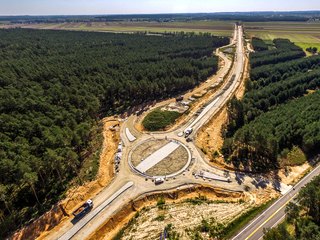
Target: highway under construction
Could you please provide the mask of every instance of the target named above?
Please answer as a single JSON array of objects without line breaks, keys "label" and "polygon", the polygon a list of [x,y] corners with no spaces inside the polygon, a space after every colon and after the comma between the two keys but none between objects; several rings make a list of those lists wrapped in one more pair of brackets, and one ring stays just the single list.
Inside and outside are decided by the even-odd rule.
[{"label": "highway under construction", "polygon": [[[76,224],[69,223],[57,230],[55,234],[49,235],[46,239],[55,239],[58,234],[60,240],[77,239],[87,239],[118,211],[131,201],[146,193],[163,192],[170,189],[181,188],[204,184],[237,192],[245,191],[245,184],[239,184],[237,180],[239,177],[237,173],[231,171],[226,177],[224,169],[210,166],[201,152],[192,141],[187,141],[185,137],[187,131],[190,139],[194,139],[197,133],[215,114],[219,112],[233,96],[243,80],[243,73],[247,56],[245,48],[242,26],[235,24],[234,34],[229,46],[236,49],[232,60],[217,48],[216,55],[225,63],[209,84],[211,85],[220,79],[225,80],[217,92],[209,97],[198,113],[191,113],[183,124],[169,131],[149,133],[140,131],[134,127],[137,117],[133,115],[125,119],[120,130],[121,142],[119,152],[116,156],[118,171],[112,183],[93,199],[94,205],[93,209]],[[166,162],[174,163],[175,159],[180,159],[183,154],[185,162],[168,172],[161,172],[161,164],[165,166]],[[253,181],[252,176],[244,175],[241,181],[250,187]],[[140,149],[152,149],[152,151],[144,156],[134,153]],[[163,184],[155,184],[159,178],[163,179]],[[147,172],[153,169],[152,174]]]}]

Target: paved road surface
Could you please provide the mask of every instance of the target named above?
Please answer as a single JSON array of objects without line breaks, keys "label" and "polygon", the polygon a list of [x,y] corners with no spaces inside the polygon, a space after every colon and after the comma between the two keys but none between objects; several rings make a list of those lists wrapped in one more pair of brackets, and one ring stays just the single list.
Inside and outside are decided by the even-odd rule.
[{"label": "paved road surface", "polygon": [[248,225],[239,233],[231,240],[260,240],[263,236],[263,229],[266,228],[266,229],[271,228],[279,224],[285,217],[285,206],[296,196],[300,189],[308,183],[316,176],[320,174],[320,165],[302,179],[295,187],[294,185],[294,191],[293,189],[287,193],[279,199],[259,216],[252,222]]},{"label": "paved road surface", "polygon": [[109,198],[93,210],[89,213],[72,227],[72,228],[59,238],[59,240],[66,240],[70,239],[95,217],[97,215],[109,205],[124,192],[133,186],[133,182],[129,182],[124,185],[116,192]]}]

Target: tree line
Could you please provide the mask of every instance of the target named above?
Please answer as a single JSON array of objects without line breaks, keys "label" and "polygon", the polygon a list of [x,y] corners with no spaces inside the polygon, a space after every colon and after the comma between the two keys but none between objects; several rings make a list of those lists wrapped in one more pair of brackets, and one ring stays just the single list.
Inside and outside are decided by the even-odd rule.
[{"label": "tree line", "polygon": [[[250,54],[250,64],[252,68],[253,68],[264,65],[270,64],[274,64],[303,57],[305,56],[305,52],[301,48],[297,46],[293,43],[286,39],[274,39],[273,42],[273,48],[269,50],[263,49],[259,49],[263,51],[261,51],[255,52],[257,53]],[[259,41],[261,46],[261,40],[254,40],[256,42],[252,44],[257,44]],[[256,47],[257,49],[257,45],[253,45],[254,49]]]},{"label": "tree line", "polygon": [[[250,77],[246,84],[246,92],[242,100],[234,98],[228,103],[228,122],[225,127],[223,132],[225,139],[222,151],[227,161],[231,161],[237,166],[243,165],[247,170],[258,171],[264,171],[279,167],[279,157],[283,151],[298,146],[302,148],[305,153],[313,154],[319,147],[319,129],[314,114],[319,114],[319,108],[317,103],[319,96],[318,89],[320,85],[320,59],[318,55],[313,57],[303,58],[270,65],[264,65],[256,67],[251,66]],[[288,41],[281,40],[280,42],[274,41],[275,45],[279,46],[284,45],[288,48],[295,49]],[[251,54],[260,56],[262,52],[266,55],[273,50],[266,50]],[[305,95],[310,91],[315,91],[317,92],[307,97]]]},{"label": "tree line", "polygon": [[81,167],[94,134],[92,130],[100,118],[112,114],[121,113],[140,103],[176,95],[199,84],[218,69],[218,58],[212,54],[215,48],[229,43],[229,39],[208,34],[199,35],[183,34],[160,36],[147,36],[143,34],[121,34],[15,29],[0,30],[0,179],[0,238],[4,238],[9,232],[42,213],[61,198],[71,180],[75,178]]},{"label": "tree line", "polygon": [[260,172],[279,167],[278,156],[283,149],[290,149],[294,146],[300,146],[304,152],[309,153],[317,152],[320,148],[320,124],[319,120],[320,108],[319,104],[320,100],[320,90],[307,96],[298,98],[262,114],[254,120],[245,125],[236,131],[232,138],[226,139],[222,151],[236,166],[243,165],[249,170]]},{"label": "tree line", "polygon": [[268,46],[262,39],[255,37],[253,37],[252,40],[252,46],[255,51],[264,51],[268,50],[269,47]]},{"label": "tree line", "polygon": [[[233,135],[237,129],[241,128],[246,123],[248,123],[253,120],[262,113],[267,111],[272,108],[289,100],[298,97],[303,96],[307,90],[313,90],[317,89],[320,83],[320,57],[316,56],[295,61],[269,66],[265,71],[261,66],[261,72],[266,77],[262,77],[257,80],[254,79],[254,74],[252,74],[250,79],[246,82],[246,93],[242,101],[234,98],[230,101],[228,110],[229,112],[229,124],[227,128],[227,138]],[[253,73],[255,68],[250,71]],[[277,66],[280,65],[281,69]]]},{"label": "tree line", "polygon": [[250,78],[247,83],[247,91],[254,89],[258,89],[277,81],[284,80],[289,77],[293,76],[297,73],[306,73],[320,67],[320,56],[311,56],[313,57],[303,58],[299,59],[276,64],[272,65],[266,65],[258,67],[252,68],[250,72]]}]

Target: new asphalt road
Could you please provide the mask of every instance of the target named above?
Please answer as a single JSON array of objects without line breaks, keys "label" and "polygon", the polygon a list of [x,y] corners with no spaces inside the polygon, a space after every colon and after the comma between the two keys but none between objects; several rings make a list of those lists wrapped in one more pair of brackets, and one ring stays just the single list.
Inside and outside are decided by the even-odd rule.
[{"label": "new asphalt road", "polygon": [[254,220],[249,224],[239,233],[231,240],[257,240],[262,239],[263,235],[263,230],[268,229],[274,227],[280,223],[285,217],[285,208],[287,204],[295,198],[300,190],[316,176],[320,174],[320,165],[307,175],[297,184],[288,192],[279,199],[272,205]]}]

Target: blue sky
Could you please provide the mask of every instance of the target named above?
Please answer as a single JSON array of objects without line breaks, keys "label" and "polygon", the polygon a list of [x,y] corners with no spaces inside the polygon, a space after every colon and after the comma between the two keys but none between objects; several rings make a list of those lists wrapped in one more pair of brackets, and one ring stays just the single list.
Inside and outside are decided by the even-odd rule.
[{"label": "blue sky", "polygon": [[121,14],[144,13],[172,13],[195,12],[210,12],[233,11],[281,11],[304,10],[320,10],[320,0],[0,0],[0,15],[47,15],[70,14]]}]

